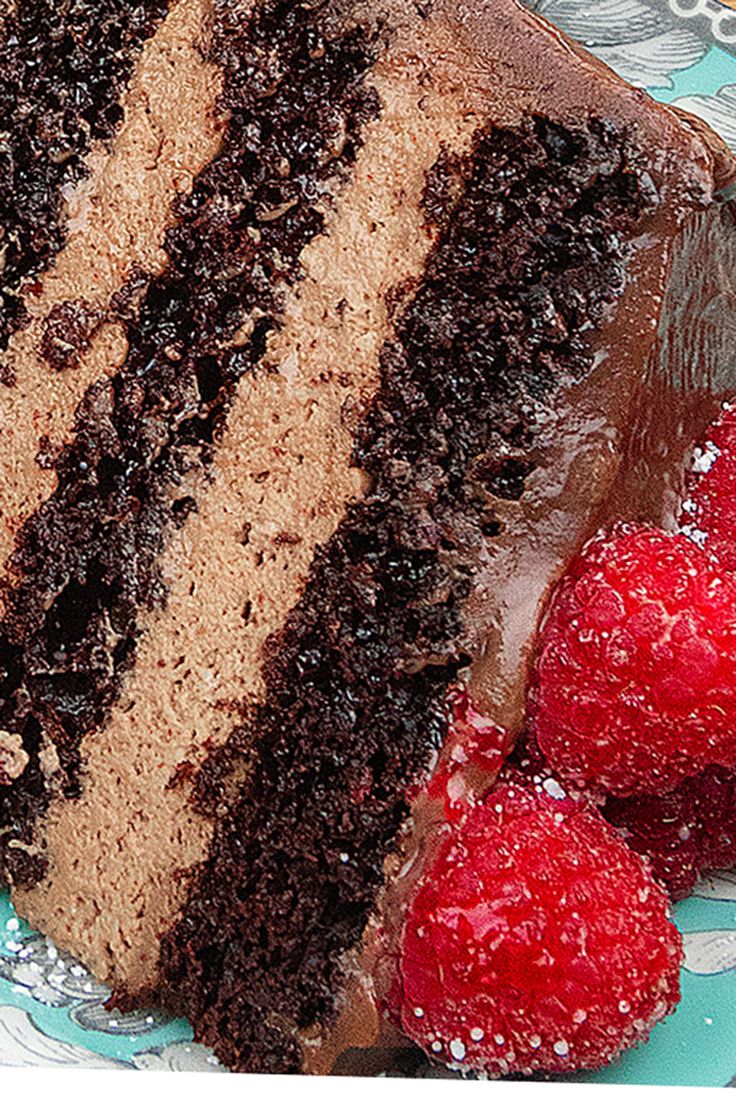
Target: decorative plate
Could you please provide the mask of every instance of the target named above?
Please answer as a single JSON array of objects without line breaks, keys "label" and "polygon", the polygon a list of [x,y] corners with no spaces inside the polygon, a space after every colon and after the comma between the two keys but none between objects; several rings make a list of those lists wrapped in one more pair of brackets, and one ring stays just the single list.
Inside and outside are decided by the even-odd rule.
[{"label": "decorative plate", "polygon": [[[115,1013],[104,1009],[108,993],[79,965],[17,919],[5,894],[0,893],[0,1065],[223,1071],[212,1054],[192,1041],[188,1023],[168,1020],[156,1012]],[[736,150],[736,0],[525,0],[530,6],[579,40],[633,84],[646,88],[662,102],[674,103],[705,118]],[[576,1077],[589,1082],[715,1086],[736,1085],[736,872],[705,879],[693,897],[677,906],[675,916],[686,943],[682,1002],[675,1014],[655,1029],[649,1043],[602,1072]]]}]

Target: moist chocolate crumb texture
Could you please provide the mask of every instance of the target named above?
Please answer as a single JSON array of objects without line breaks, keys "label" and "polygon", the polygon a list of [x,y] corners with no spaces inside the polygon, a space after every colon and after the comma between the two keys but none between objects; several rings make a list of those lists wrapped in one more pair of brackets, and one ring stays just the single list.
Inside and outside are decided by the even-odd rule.
[{"label": "moist chocolate crumb texture", "polygon": [[[355,1050],[397,1043],[374,1006],[376,924],[401,908],[407,863],[421,851],[426,824],[410,793],[428,772],[447,733],[447,686],[463,676],[486,715],[514,734],[521,723],[529,651],[542,601],[570,557],[599,525],[622,515],[671,524],[687,449],[735,384],[725,305],[736,260],[733,208],[725,198],[736,167],[710,134],[630,88],[512,0],[408,2],[178,1],[145,47],[155,51],[176,20],[191,19],[165,56],[191,97],[188,175],[168,174],[166,216],[148,228],[159,262],[127,258],[103,303],[81,293],[49,303],[30,372],[11,389],[65,386],[67,418],[55,438],[30,434],[16,445],[30,454],[47,491],[10,529],[0,629],[0,823],[3,870],[21,914],[113,984],[119,1004],[153,999],[182,1014],[230,1068],[253,1071],[327,1071]],[[174,113],[158,125],[159,150],[185,125]],[[28,266],[46,265],[63,240],[55,236]],[[82,37],[103,18],[79,7]],[[143,60],[130,81],[147,88]]]}]

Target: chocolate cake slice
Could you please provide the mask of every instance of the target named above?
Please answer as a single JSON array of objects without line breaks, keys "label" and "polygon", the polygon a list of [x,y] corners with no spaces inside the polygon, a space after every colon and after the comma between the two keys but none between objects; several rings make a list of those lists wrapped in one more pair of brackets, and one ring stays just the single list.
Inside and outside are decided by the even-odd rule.
[{"label": "chocolate cake slice", "polygon": [[[124,186],[106,192],[103,167],[77,194],[78,227],[42,282],[43,323],[27,328],[6,416],[20,431],[2,476],[7,537],[0,647],[1,863],[19,912],[114,986],[120,1004],[154,1000],[184,1015],[230,1068],[255,1071],[329,1070],[341,1051],[377,1043],[382,1029],[373,1003],[372,930],[378,907],[400,906],[399,857],[422,843],[409,792],[427,773],[447,733],[446,688],[463,675],[489,716],[514,734],[519,728],[531,641],[544,597],[570,557],[601,522],[621,516],[671,521],[685,452],[736,382],[728,329],[736,256],[733,205],[727,201],[736,166],[706,131],[630,88],[513,0],[322,0],[178,0],[141,54],[121,129],[105,155]],[[77,239],[80,258],[115,257],[105,289],[54,290],[53,274]],[[150,179],[134,135],[160,103]],[[157,67],[144,68],[148,48],[184,93],[176,111]],[[125,248],[114,248],[119,225],[130,225]],[[35,421],[51,425],[39,453]],[[134,87],[151,110],[136,114]],[[127,204],[144,179],[143,201]]]}]

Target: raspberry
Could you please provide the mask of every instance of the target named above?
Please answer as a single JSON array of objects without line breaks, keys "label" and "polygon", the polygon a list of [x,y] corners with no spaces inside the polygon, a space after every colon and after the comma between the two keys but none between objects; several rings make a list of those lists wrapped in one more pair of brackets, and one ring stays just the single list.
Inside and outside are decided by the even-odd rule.
[{"label": "raspberry", "polygon": [[692,473],[688,485],[689,495],[683,506],[681,521],[683,532],[716,558],[725,570],[736,571],[736,406],[726,405],[720,417],[709,428],[706,438],[695,453]]},{"label": "raspberry", "polygon": [[668,920],[668,900],[642,861],[586,801],[551,797],[539,787],[503,780],[482,803],[472,806],[463,820],[451,825],[408,905],[398,951],[399,964],[386,1009],[408,1036],[438,1060],[494,1074],[558,1072],[603,1066],[627,1047],[644,1040],[654,1024],[672,1010],[679,998],[680,935]]},{"label": "raspberry", "polygon": [[568,783],[622,796],[646,792],[662,794],[709,765],[736,766],[736,581],[685,537],[642,526],[620,525],[586,544],[557,588],[542,628],[529,701],[529,721],[538,746],[556,772]]},{"label": "raspberry", "polygon": [[622,799],[610,798],[601,810],[605,817],[620,830],[627,844],[637,852],[647,856],[654,876],[668,891],[672,899],[681,899],[690,894],[701,872],[708,870],[729,869],[736,866],[736,772],[714,767],[686,780],[672,792],[663,796],[647,795]]}]

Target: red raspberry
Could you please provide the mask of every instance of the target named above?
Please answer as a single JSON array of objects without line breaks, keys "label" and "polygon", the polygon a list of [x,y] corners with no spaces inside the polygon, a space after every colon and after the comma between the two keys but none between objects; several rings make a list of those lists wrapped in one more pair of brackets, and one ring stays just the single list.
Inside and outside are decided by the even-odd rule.
[{"label": "red raspberry", "polygon": [[647,856],[655,878],[666,887],[672,899],[681,899],[690,894],[700,874],[705,870],[728,869],[736,867],[736,772],[714,767],[686,780],[672,792],[663,796],[647,795],[622,799],[610,798],[602,809],[604,816],[621,831],[627,844],[637,852]]},{"label": "red raspberry", "polygon": [[554,769],[567,783],[623,795],[645,792],[665,793],[709,765],[736,766],[736,582],[685,537],[643,526],[620,525],[588,542],[555,591],[542,629],[529,702],[529,719],[540,749]]},{"label": "red raspberry", "polygon": [[449,830],[409,904],[400,941],[398,974],[388,1000],[389,1014],[411,1039],[441,1061],[494,1074],[556,1072],[603,1066],[624,1049],[645,1039],[653,1025],[673,1009],[679,999],[680,935],[668,920],[668,900],[642,861],[586,801],[550,797],[543,789],[504,781]]},{"label": "red raspberry", "polygon": [[726,405],[720,417],[709,428],[705,439],[695,453],[692,475],[689,480],[689,495],[684,505],[681,519],[682,531],[716,558],[726,570],[736,571],[736,406]]}]

